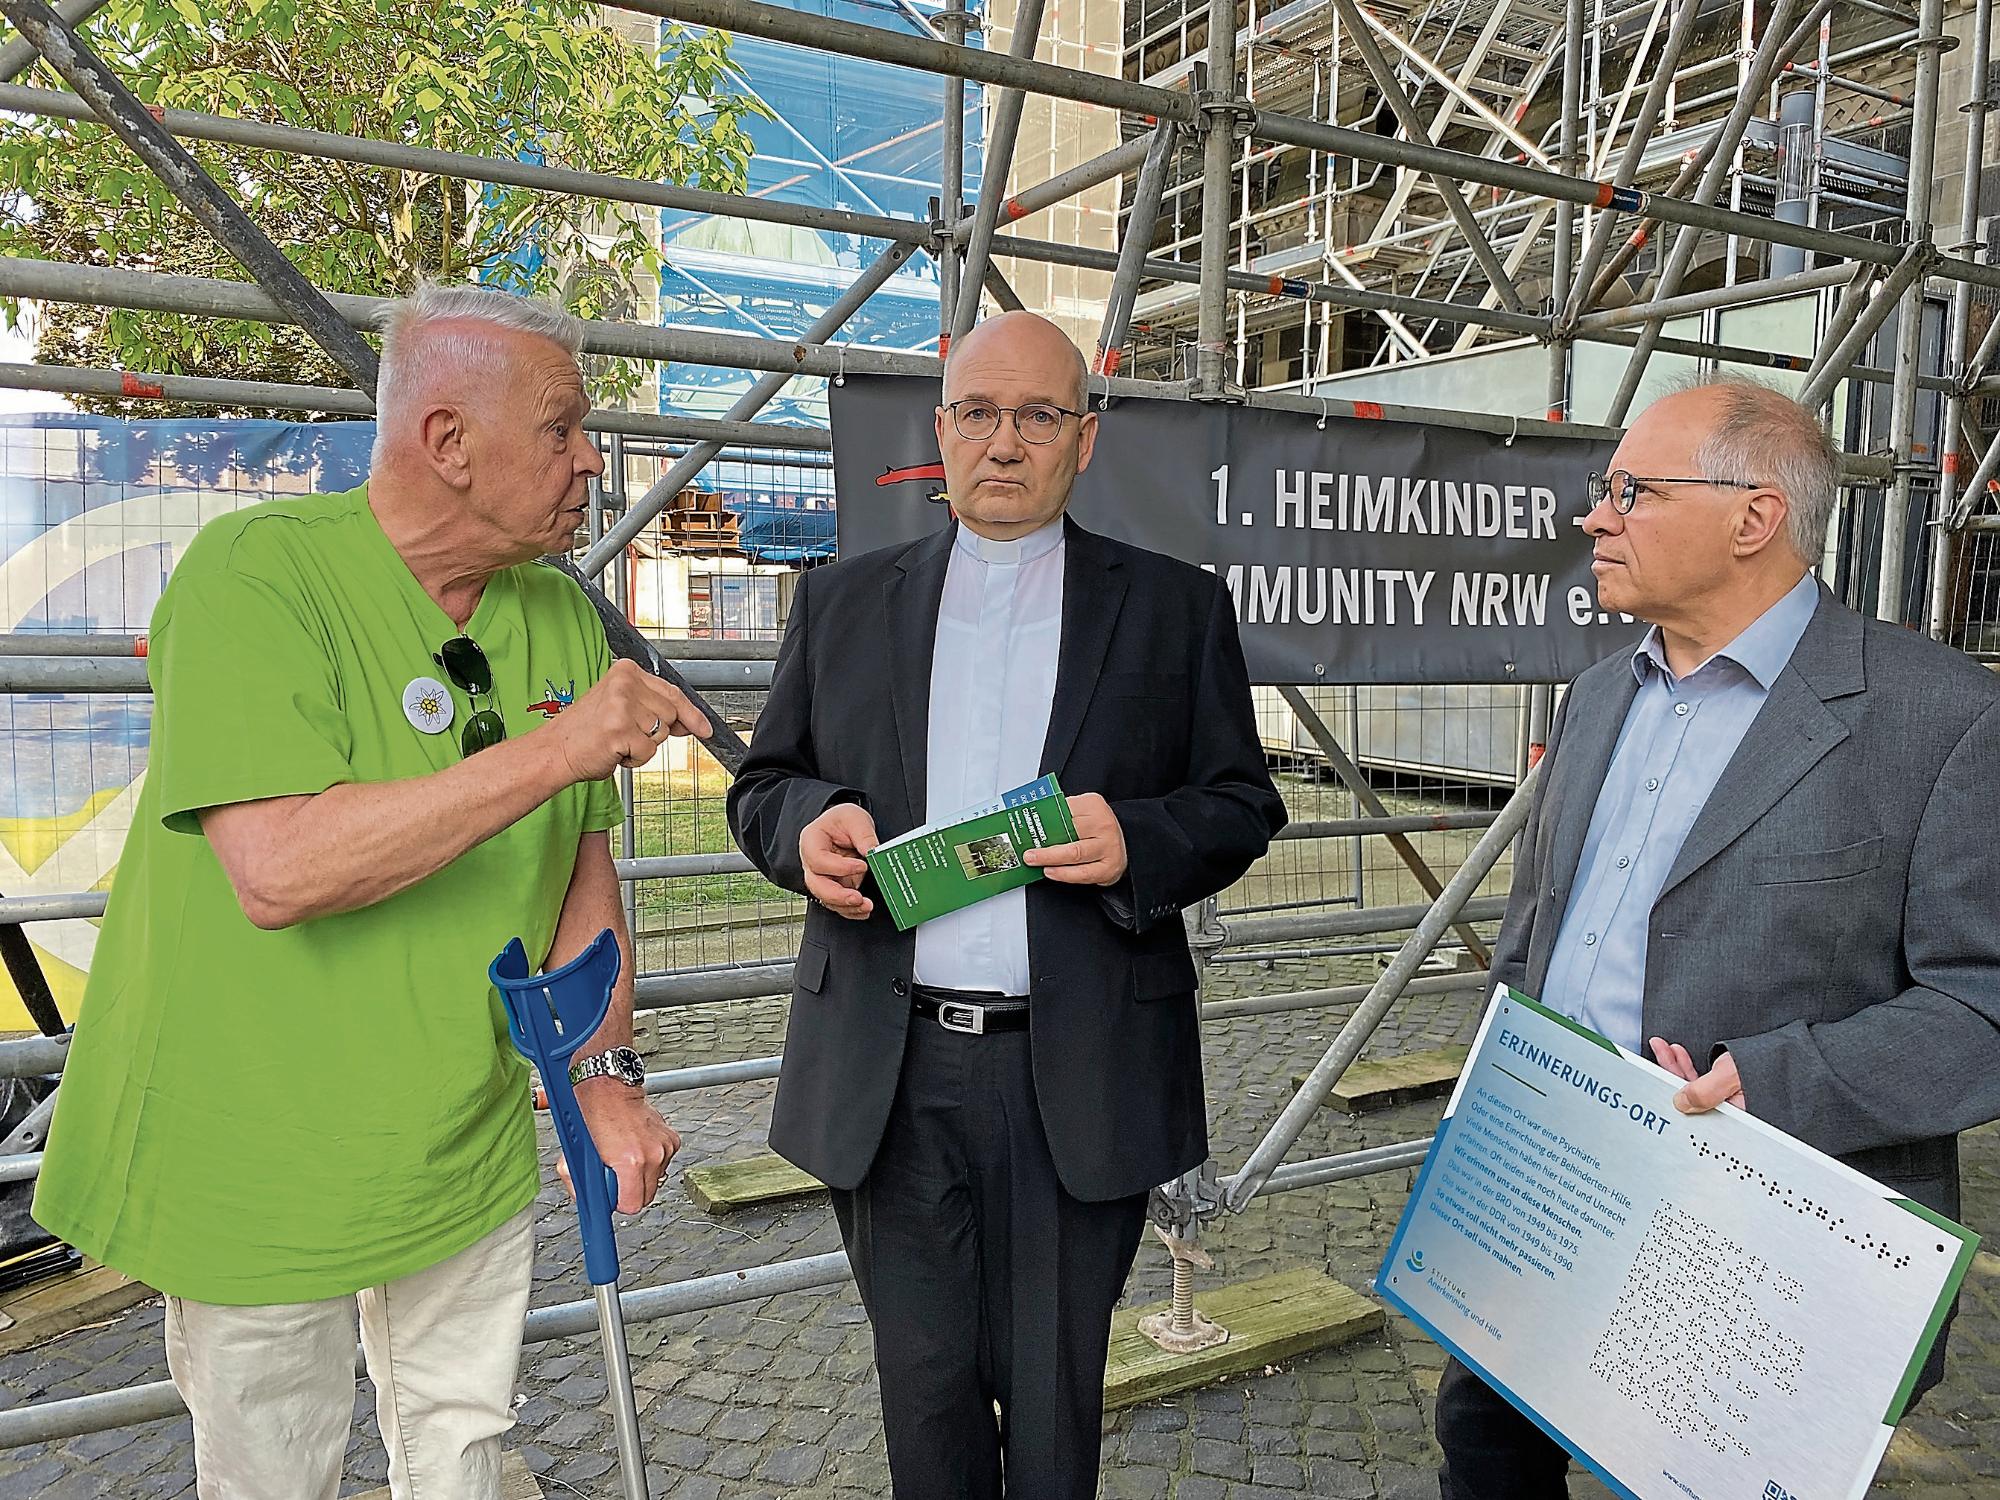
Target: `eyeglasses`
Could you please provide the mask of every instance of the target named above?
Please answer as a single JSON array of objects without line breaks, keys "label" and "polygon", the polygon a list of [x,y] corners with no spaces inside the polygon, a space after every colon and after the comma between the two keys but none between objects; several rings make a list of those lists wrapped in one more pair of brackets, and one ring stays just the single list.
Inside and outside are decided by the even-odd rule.
[{"label": "eyeglasses", "polygon": [[966,441],[979,442],[990,440],[998,432],[1002,414],[1011,415],[1017,433],[1024,442],[1036,445],[1046,445],[1055,441],[1061,433],[1064,417],[1082,418],[1085,414],[1051,404],[1039,403],[1007,408],[980,399],[947,403],[946,409],[951,412],[953,425],[959,436]]},{"label": "eyeglasses", "polygon": [[1624,470],[1614,470],[1607,473],[1591,473],[1588,477],[1587,493],[1591,509],[1608,498],[1615,512],[1624,515],[1630,514],[1642,489],[1671,484],[1695,484],[1751,490],[1769,488],[1765,483],[1734,480],[1716,480],[1703,477],[1686,477],[1678,478],[1635,476]]},{"label": "eyeglasses", "polygon": [[479,708],[477,699],[493,695],[493,683],[490,665],[481,647],[468,636],[461,635],[445,642],[433,658],[457,687],[474,701],[474,711],[465,723],[461,737],[462,754],[467,757],[503,742],[507,736],[504,721],[492,708]]}]

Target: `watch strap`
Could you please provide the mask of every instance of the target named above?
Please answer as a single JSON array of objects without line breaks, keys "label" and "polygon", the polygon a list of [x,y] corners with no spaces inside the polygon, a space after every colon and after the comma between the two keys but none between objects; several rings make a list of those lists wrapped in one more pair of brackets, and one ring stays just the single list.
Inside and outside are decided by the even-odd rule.
[{"label": "watch strap", "polygon": [[628,1047],[613,1047],[581,1060],[570,1067],[569,1078],[573,1085],[600,1076],[611,1076],[631,1086],[635,1077],[643,1084],[643,1064],[635,1050]]}]

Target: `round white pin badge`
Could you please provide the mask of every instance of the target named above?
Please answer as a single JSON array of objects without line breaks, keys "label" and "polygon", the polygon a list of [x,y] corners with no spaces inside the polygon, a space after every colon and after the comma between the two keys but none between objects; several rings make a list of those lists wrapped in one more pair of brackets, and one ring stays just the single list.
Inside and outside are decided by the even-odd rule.
[{"label": "round white pin badge", "polygon": [[455,710],[451,695],[443,684],[430,677],[419,677],[412,680],[403,691],[402,709],[413,727],[426,734],[438,734],[447,729],[453,721]]}]

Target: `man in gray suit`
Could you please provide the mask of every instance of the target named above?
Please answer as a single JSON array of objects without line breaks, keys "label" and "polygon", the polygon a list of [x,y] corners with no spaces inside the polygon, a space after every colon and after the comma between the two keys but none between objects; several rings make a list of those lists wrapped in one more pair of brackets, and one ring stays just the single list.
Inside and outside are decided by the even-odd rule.
[{"label": "man in gray suit", "polygon": [[[1676,1105],[1692,1113],[1730,1102],[1948,1216],[1959,1212],[1957,1133],[2000,1114],[2000,680],[1956,651],[1845,609],[1813,577],[1835,498],[1838,459],[1810,413],[1762,385],[1733,381],[1680,391],[1638,418],[1593,489],[1587,518],[1600,605],[1653,623],[1642,645],[1598,663],[1574,682],[1553,731],[1540,787],[1519,844],[1494,975],[1687,1079]],[[1436,1416],[1443,1500],[1542,1500],[1565,1494],[1566,1451],[1455,1360],[1441,1379]],[[1943,1374],[1942,1332],[1916,1388],[1925,1390]]]}]

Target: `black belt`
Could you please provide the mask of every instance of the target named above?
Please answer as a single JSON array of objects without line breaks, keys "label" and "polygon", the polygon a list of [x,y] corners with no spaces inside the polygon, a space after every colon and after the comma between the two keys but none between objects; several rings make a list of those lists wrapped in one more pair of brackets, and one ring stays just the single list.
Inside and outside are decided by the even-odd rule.
[{"label": "black belt", "polygon": [[1029,1004],[1025,998],[1001,995],[996,992],[970,991],[917,985],[912,987],[912,1008],[915,1016],[934,1021],[946,1030],[967,1035],[983,1035],[991,1032],[1025,1030],[1029,1024]]}]

